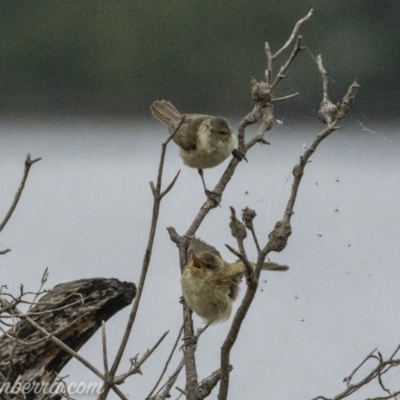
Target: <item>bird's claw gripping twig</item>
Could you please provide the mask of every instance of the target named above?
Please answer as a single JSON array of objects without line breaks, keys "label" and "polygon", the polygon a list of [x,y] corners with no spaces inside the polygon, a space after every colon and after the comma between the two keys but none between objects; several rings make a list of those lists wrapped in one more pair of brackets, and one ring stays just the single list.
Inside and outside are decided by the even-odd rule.
[{"label": "bird's claw gripping twig", "polygon": [[220,206],[221,198],[221,196],[215,192],[207,189],[205,189],[205,193],[208,199],[212,201],[213,201]]},{"label": "bird's claw gripping twig", "polygon": [[247,163],[248,161],[246,157],[245,154],[242,150],[238,149],[233,149],[232,154],[233,156],[238,158],[241,162],[244,159]]},{"label": "bird's claw gripping twig", "polygon": [[202,329],[198,329],[197,333],[190,336],[187,336],[181,339],[185,342],[184,343],[180,348],[179,350],[181,350],[185,348],[187,346],[192,344],[197,345],[198,340],[201,334],[207,329],[209,325],[205,325]]},{"label": "bird's claw gripping twig", "polygon": [[187,346],[192,344],[195,345],[197,344],[199,336],[200,336],[199,334],[195,334],[191,336],[189,336],[182,338],[182,341],[185,343],[178,349],[181,351],[187,347]]}]

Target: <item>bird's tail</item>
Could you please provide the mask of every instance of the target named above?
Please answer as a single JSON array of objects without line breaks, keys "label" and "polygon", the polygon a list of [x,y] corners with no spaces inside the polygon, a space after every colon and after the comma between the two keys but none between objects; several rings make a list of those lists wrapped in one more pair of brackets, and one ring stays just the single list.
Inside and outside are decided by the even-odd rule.
[{"label": "bird's tail", "polygon": [[[262,270],[282,271],[285,271],[289,269],[289,267],[288,266],[272,262],[264,262],[262,268]],[[251,263],[251,264],[254,268],[256,265],[255,263]]]},{"label": "bird's tail", "polygon": [[159,101],[155,101],[150,107],[151,113],[152,111],[153,116],[168,126],[172,123],[179,121],[182,117],[178,110],[173,106],[171,102],[164,100]]},{"label": "bird's tail", "polygon": [[272,262],[264,262],[262,268],[262,270],[266,270],[281,271],[285,271],[289,269],[289,267],[288,266]]},{"label": "bird's tail", "polygon": [[[281,271],[286,271],[290,268],[288,266],[272,262],[264,262],[262,266],[262,270]],[[238,272],[242,272],[243,273],[245,269],[244,265],[242,261],[238,260],[237,262],[230,264],[230,265],[235,267]],[[251,266],[254,268],[256,267],[256,263],[250,262]]]}]

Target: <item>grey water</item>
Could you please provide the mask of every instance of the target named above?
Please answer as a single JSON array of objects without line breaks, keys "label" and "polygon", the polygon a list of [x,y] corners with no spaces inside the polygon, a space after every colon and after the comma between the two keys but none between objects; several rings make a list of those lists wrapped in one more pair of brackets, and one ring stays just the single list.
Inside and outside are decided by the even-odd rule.
[{"label": "grey water", "polygon": [[[230,399],[257,398],[310,398],[320,395],[333,396],[345,388],[342,381],[376,346],[387,356],[399,345],[400,263],[400,181],[399,168],[400,136],[395,125],[376,125],[367,129],[349,118],[342,130],[335,132],[322,143],[307,167],[299,192],[292,221],[293,232],[286,249],[281,254],[271,254],[271,260],[290,265],[288,273],[263,274],[258,294],[246,319],[231,357],[232,371]],[[32,167],[22,197],[14,214],[0,237],[0,249],[10,248],[12,252],[0,256],[1,283],[6,285],[9,292],[18,293],[21,283],[27,291],[37,290],[46,266],[50,274],[46,287],[81,278],[109,277],[138,282],[150,225],[152,198],[149,182],[156,179],[161,146],[166,134],[160,125],[142,120],[120,121],[85,119],[57,120],[3,120],[0,124],[0,220],[7,213],[21,180],[26,154],[43,159]],[[120,389],[132,399],[144,399],[161,371],[181,324],[178,251],[169,238],[165,227],[173,226],[181,235],[187,230],[205,199],[197,172],[182,165],[175,146],[172,142],[167,152],[163,183],[165,188],[180,168],[181,173],[175,186],[162,204],[152,259],[141,307],[120,371],[129,369],[129,359],[151,347],[166,330],[171,330],[165,341],[142,368],[143,375],[130,377]],[[248,162],[241,162],[223,197],[221,206],[212,211],[201,226],[197,235],[218,248],[227,260],[234,260],[224,244],[236,245],[228,227],[231,205],[239,212],[247,206],[257,211],[255,225],[259,241],[265,244],[274,225],[282,216],[291,188],[293,166],[321,128],[317,122],[308,126],[280,125],[268,135],[269,146],[256,146],[248,153]],[[202,379],[218,368],[220,347],[229,328],[229,322],[211,327],[198,344],[198,373]],[[129,312],[129,306],[110,320],[107,325],[110,360],[115,355]],[[102,371],[101,338],[97,333],[80,352]],[[97,381],[96,377],[73,359],[64,371],[70,381]],[[205,173],[206,182],[212,189],[226,168],[227,162]],[[387,387],[399,386],[399,375],[388,373]],[[249,237],[246,242],[250,258],[256,258],[255,246]],[[375,385],[367,393],[371,396],[380,389]],[[166,377],[180,359],[177,354]],[[176,383],[184,389],[183,374]],[[203,326],[202,321],[195,317],[196,325]]]}]

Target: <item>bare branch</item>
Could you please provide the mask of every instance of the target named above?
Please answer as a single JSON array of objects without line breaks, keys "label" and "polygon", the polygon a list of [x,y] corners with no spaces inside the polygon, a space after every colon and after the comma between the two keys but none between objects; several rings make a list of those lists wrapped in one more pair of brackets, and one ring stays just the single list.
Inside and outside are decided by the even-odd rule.
[{"label": "bare branch", "polygon": [[268,42],[265,42],[265,50],[267,58],[267,68],[265,72],[266,78],[266,82],[269,88],[270,88],[272,81],[272,55],[270,47]]},{"label": "bare branch", "polygon": [[[202,399],[208,396],[221,379],[221,375],[220,370],[215,370],[210,376],[206,378],[201,382],[200,381],[198,392],[200,395]],[[233,368],[230,364],[229,368],[229,372],[231,372]]]},{"label": "bare branch", "polygon": [[[179,174],[179,172],[163,194],[161,191],[162,179],[166,150],[167,146],[174,136],[178,131],[185,120],[185,116],[184,115],[175,130],[162,145],[162,149],[160,157],[157,179],[157,185],[151,184],[153,195],[153,210],[150,230],[142,267],[141,273],[137,289],[137,293],[133,303],[132,307],[125,330],[123,338],[121,342],[116,356],[109,372],[110,378],[114,377],[120,363],[129,339],[136,317],[144,287],[145,282],[150,263],[154,241],[158,220],[161,202],[164,196],[173,186]],[[106,399],[110,388],[110,383],[105,383],[100,399]]]},{"label": "bare branch", "polygon": [[298,21],[295,26],[292,32],[292,33],[286,43],[272,56],[272,60],[274,60],[278,58],[281,53],[289,47],[297,35],[299,31],[301,26],[311,18],[313,14],[313,9],[310,9],[309,13],[303,18]]},{"label": "bare branch", "polygon": [[227,245],[226,245],[231,252],[235,252],[244,265],[246,273],[246,280],[248,285],[252,285],[256,284],[254,273],[254,269],[248,260],[244,246],[244,240],[247,236],[247,232],[245,227],[243,223],[239,221],[236,217],[236,213],[235,209],[231,206],[230,208],[231,212],[231,221],[229,225],[231,229],[231,234],[236,238],[239,249],[239,252],[234,251],[234,249]]},{"label": "bare branch", "polygon": [[[157,195],[160,196],[161,194],[161,187],[163,171],[164,167],[165,155],[167,147],[169,143],[177,133],[184,122],[186,117],[183,115],[181,120],[175,129],[173,133],[169,135],[168,139],[162,144],[162,151],[161,153],[159,166],[157,180],[157,186],[156,184],[157,191]],[[174,178],[171,188],[175,182],[177,178],[178,177]],[[178,173],[177,175],[179,175],[179,171]],[[168,191],[170,190],[169,188]]]},{"label": "bare branch", "polygon": [[115,377],[114,379],[114,383],[118,385],[124,382],[126,378],[132,375],[140,372],[140,368],[144,363],[151,355],[161,343],[170,331],[166,331],[155,344],[150,350],[147,350],[140,360],[134,363],[134,366],[128,372]]},{"label": "bare branch", "polygon": [[30,307],[28,311],[28,313],[31,311],[33,306],[35,305],[38,298],[42,293],[42,292],[44,285],[47,281],[47,279],[49,275],[48,271],[48,267],[46,267],[41,279],[41,283],[39,289],[34,298]]},{"label": "bare branch", "polygon": [[31,156],[28,152],[25,162],[25,167],[23,176],[19,187],[15,195],[14,200],[9,210],[0,225],[0,232],[2,231],[11,217],[20,199],[21,195],[26,183],[31,166],[35,163],[41,160],[41,158],[37,158],[33,160],[31,160]]},{"label": "bare branch", "polygon": [[297,92],[290,95],[284,96],[283,97],[275,98],[272,99],[272,103],[274,103],[290,99],[291,98],[298,96],[300,94]]},{"label": "bare branch", "polygon": [[107,348],[106,331],[106,327],[104,319],[102,322],[102,345],[103,355],[104,373],[105,377],[108,377],[109,370],[108,363]]},{"label": "bare branch", "polygon": [[[229,224],[231,231],[232,236],[234,237],[243,244],[243,240],[246,238],[247,234],[244,224],[237,219],[236,216],[236,212],[234,208],[235,207],[230,206],[231,214],[231,220]],[[239,250],[242,251],[242,249]]]},{"label": "bare branch", "polygon": [[[344,391],[331,398],[323,396],[318,396],[312,400],[341,400],[351,395],[375,379],[377,380],[382,390],[390,394],[387,396],[373,398],[374,400],[396,398],[400,391],[392,392],[386,388],[382,380],[382,375],[392,368],[400,365],[400,359],[394,359],[391,357],[386,362],[378,351],[378,356],[374,355],[376,349],[368,354],[365,358],[354,370],[348,377],[344,378],[347,387]],[[352,380],[355,374],[360,368],[363,365],[370,360],[374,360],[379,362],[364,378],[353,384],[350,383]]]},{"label": "bare branch", "polygon": [[349,88],[341,103],[338,104],[337,121],[341,120],[348,112],[350,110],[354,103],[355,96],[357,92],[357,91],[360,87],[360,85],[355,81]]},{"label": "bare branch", "polygon": [[165,400],[165,399],[170,397],[170,392],[172,387],[175,383],[182,369],[185,364],[185,357],[182,357],[182,358],[176,369],[172,375],[171,375],[167,381],[160,389],[154,398],[151,399],[158,400]]},{"label": "bare branch", "polygon": [[296,42],[291,54],[288,59],[286,63],[281,67],[277,75],[274,80],[274,81],[271,85],[271,89],[274,89],[285,76],[286,72],[297,55],[300,51],[305,49],[306,48],[301,45],[301,41],[302,37],[299,35],[297,38]]},{"label": "bare branch", "polygon": [[[300,183],[304,173],[305,168],[310,158],[322,141],[326,138],[334,131],[341,128],[336,126],[338,119],[338,115],[336,111],[332,112],[331,102],[329,101],[327,72],[323,67],[320,55],[317,59],[317,63],[323,79],[323,98],[319,114],[323,116],[328,125],[325,129],[318,134],[313,142],[304,152],[300,158],[300,162],[293,169],[293,174],[294,178],[291,193],[285,210],[283,219],[277,222],[273,230],[269,236],[269,241],[262,251],[262,255],[266,255],[271,251],[281,252],[286,247],[287,241],[291,233],[291,227],[290,223]],[[352,94],[345,98],[351,98],[351,102],[346,102],[346,104],[352,104],[355,92],[358,87],[352,84],[347,92]]]},{"label": "bare branch", "polygon": [[329,83],[328,74],[324,67],[323,67],[321,54],[316,57],[316,62],[323,81],[323,96],[318,114],[318,115],[322,122],[328,124],[330,127],[336,119],[337,111],[337,107],[331,102],[329,94]]},{"label": "bare branch", "polygon": [[0,255],[3,255],[9,252],[11,252],[11,249],[3,249],[5,250],[0,250]]},{"label": "bare branch", "polygon": [[169,234],[171,241],[172,241],[176,244],[179,244],[179,242],[181,238],[177,232],[176,232],[175,228],[171,227],[168,227],[167,230]]},{"label": "bare branch", "polygon": [[[329,121],[330,115],[326,114],[329,122],[327,128],[318,134],[311,146],[305,150],[304,154],[300,158],[300,163],[294,167],[293,171],[294,179],[290,196],[285,211],[283,219],[277,222],[273,230],[269,236],[269,241],[259,254],[254,277],[258,280],[261,271],[261,267],[267,255],[270,251],[282,251],[286,247],[287,241],[291,233],[291,227],[290,222],[299,187],[304,171],[309,159],[323,139],[330,135],[333,131],[338,129],[336,126],[337,119],[334,118]],[[229,381],[229,368],[230,352],[236,340],[243,321],[254,298],[258,284],[257,280],[255,285],[248,285],[245,295],[239,308],[235,315],[230,329],[221,349],[221,380],[219,394],[218,396],[219,400],[226,400],[228,395]],[[271,106],[270,113],[264,114],[263,122],[267,131],[268,128],[265,118],[265,114],[269,120],[273,119],[272,110]],[[327,92],[328,88],[324,80],[323,90],[324,92],[324,99],[330,99]],[[253,138],[246,146],[252,145],[256,143]],[[325,70],[323,79],[327,79]],[[318,66],[322,67],[322,60]],[[263,135],[262,131],[258,134]],[[322,69],[320,68],[321,73],[323,73]]]},{"label": "bare branch", "polygon": [[243,257],[243,254],[238,251],[229,245],[227,244],[224,245],[229,249],[227,250],[231,251],[236,257],[239,257],[237,258]]},{"label": "bare branch", "polygon": [[[95,374],[103,380],[104,380],[104,375],[85,359],[72,349],[61,341],[55,337],[49,332],[45,329],[39,325],[29,317],[27,317],[20,311],[14,307],[14,311],[18,316],[27,320],[33,327],[39,331],[48,339],[54,343],[66,352],[79,361]],[[1,304],[5,306],[9,305],[7,301],[0,298]]]},{"label": "bare branch", "polygon": [[247,229],[251,231],[255,245],[257,249],[258,255],[261,251],[261,250],[254,228],[253,221],[256,216],[256,212],[250,208],[246,207],[246,208],[242,210],[242,219]]},{"label": "bare branch", "polygon": [[164,191],[160,193],[160,196],[161,198],[165,196],[172,188],[176,182],[178,178],[181,171],[182,170],[179,170],[171,182]]},{"label": "bare branch", "polygon": [[369,360],[373,354],[377,349],[376,347],[372,352],[368,354],[364,360],[359,364],[349,376],[344,378],[343,383],[344,381],[349,388],[352,379],[354,375],[365,363],[365,362]]},{"label": "bare branch", "polygon": [[157,388],[163,377],[168,367],[174,353],[178,345],[181,336],[183,331],[183,325],[182,325],[179,331],[175,342],[170,353],[169,357],[168,357],[160,376],[155,385],[146,398],[148,400]]}]

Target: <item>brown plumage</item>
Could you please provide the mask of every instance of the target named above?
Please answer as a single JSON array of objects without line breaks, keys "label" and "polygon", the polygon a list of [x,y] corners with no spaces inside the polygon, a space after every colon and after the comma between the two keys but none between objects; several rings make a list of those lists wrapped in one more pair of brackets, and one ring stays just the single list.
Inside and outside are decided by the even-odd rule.
[{"label": "brown plumage", "polygon": [[[185,114],[185,120],[176,133],[173,138],[174,142],[179,146],[180,155],[185,165],[197,169],[201,176],[206,193],[208,193],[204,182],[203,173],[203,169],[208,168],[212,168],[220,164],[231,155],[234,147],[234,134],[228,122],[225,118],[198,114]],[[169,101],[162,100],[153,102],[150,108],[153,116],[166,125],[170,134],[174,132],[182,120],[183,116]]]}]

